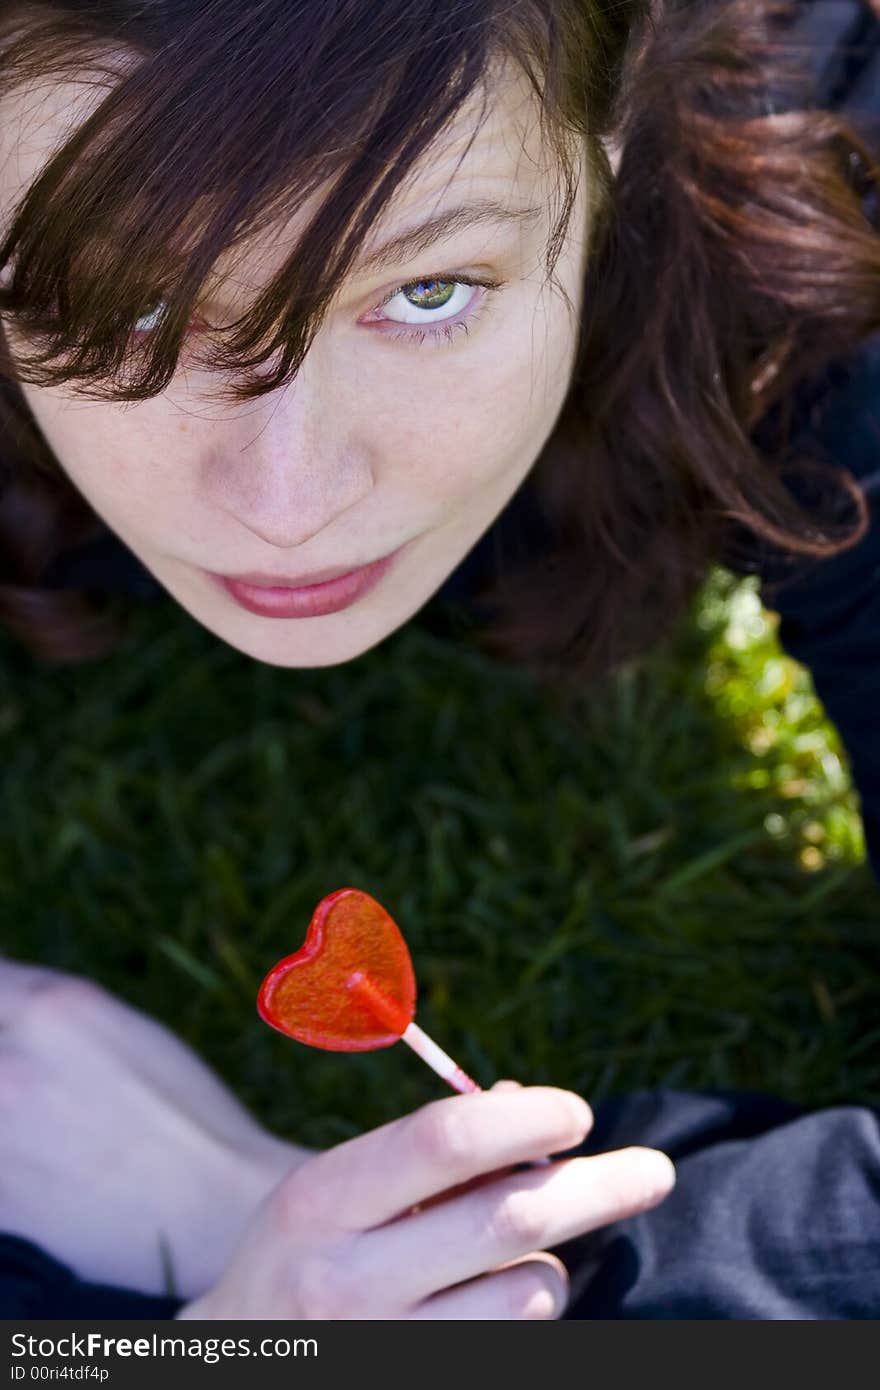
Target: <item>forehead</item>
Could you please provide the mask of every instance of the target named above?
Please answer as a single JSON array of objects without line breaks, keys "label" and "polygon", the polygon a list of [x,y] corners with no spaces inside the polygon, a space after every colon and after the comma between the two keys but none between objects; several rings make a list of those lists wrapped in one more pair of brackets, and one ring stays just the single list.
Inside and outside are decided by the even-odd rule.
[{"label": "forehead", "polygon": [[455,196],[487,195],[503,202],[550,192],[558,175],[554,156],[541,135],[539,103],[523,70],[510,60],[496,60],[483,82],[469,97],[447,128],[441,133],[400,186],[386,211],[387,218],[403,221],[415,213],[431,212],[454,186]]},{"label": "forehead", "polygon": [[[425,151],[395,191],[365,239],[354,268],[367,267],[377,251],[399,233],[464,203],[496,204],[511,211],[533,207],[543,209],[542,227],[546,228],[556,202],[561,177],[557,158],[541,130],[539,102],[523,70],[510,60],[498,59],[446,128]],[[326,194],[324,189],[307,199],[269,241],[244,242],[234,259],[220,258],[212,284],[245,290],[258,288],[283,265]],[[499,234],[483,219],[480,230],[468,239],[475,248],[490,247]],[[369,279],[382,275],[381,267],[369,265]],[[524,219],[523,231],[531,224]]]},{"label": "forehead", "polygon": [[[500,55],[491,62],[484,79],[402,181],[368,235],[358,260],[366,262],[372,253],[397,232],[448,208],[471,200],[490,201],[512,209],[530,205],[545,208],[550,218],[559,185],[558,157],[542,133],[539,100],[520,65]],[[93,77],[31,84],[6,95],[0,103],[0,230],[7,231],[14,208],[47,161],[102,100],[108,87]],[[321,189],[301,203],[294,214],[268,237],[244,238],[239,246],[219,259],[209,284],[211,292],[256,289],[281,267],[327,192]],[[484,225],[480,234],[489,246],[498,232]]]}]

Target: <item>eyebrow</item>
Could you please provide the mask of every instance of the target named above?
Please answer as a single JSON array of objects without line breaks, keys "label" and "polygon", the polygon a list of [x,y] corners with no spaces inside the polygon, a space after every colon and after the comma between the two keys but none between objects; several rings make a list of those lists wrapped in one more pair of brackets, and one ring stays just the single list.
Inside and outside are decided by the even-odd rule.
[{"label": "eyebrow", "polygon": [[533,224],[543,215],[544,209],[540,207],[511,208],[503,204],[487,199],[480,199],[451,208],[407,229],[382,243],[364,256],[357,259],[356,268],[359,273],[371,271],[395,264],[399,264],[428,249],[434,242],[470,227],[488,223],[511,223],[526,226]]},{"label": "eyebrow", "polygon": [[[541,206],[514,208],[490,199],[476,199],[437,214],[400,232],[362,255],[358,255],[349,273],[363,275],[384,267],[403,263],[431,247],[435,242],[471,227],[489,223],[531,226],[543,216],[545,209]],[[223,299],[222,289],[208,291],[207,300],[218,305]]]}]

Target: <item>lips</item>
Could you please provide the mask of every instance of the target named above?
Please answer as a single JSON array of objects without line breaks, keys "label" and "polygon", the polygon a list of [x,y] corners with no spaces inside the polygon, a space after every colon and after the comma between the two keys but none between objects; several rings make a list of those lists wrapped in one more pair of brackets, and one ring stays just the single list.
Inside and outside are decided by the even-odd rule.
[{"label": "lips", "polygon": [[225,577],[236,583],[244,584],[254,587],[279,588],[303,588],[325,583],[367,566],[353,567],[338,566],[298,577],[274,576],[258,572],[252,572]]},{"label": "lips", "polygon": [[305,618],[329,615],[349,607],[371,590],[385,575],[400,553],[401,548],[391,554],[355,569],[328,569],[294,579],[287,579],[255,573],[235,576],[209,575],[239,606],[259,616],[274,618]]}]

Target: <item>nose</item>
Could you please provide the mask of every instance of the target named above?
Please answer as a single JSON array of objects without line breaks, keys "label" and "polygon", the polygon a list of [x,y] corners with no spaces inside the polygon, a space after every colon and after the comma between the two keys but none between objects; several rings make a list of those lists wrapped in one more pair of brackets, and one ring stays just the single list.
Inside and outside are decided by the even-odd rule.
[{"label": "nose", "polygon": [[222,446],[206,464],[209,484],[221,508],[267,545],[286,551],[303,545],[368,495],[375,483],[366,444],[348,433],[340,414],[324,407],[313,384],[299,378],[290,386],[243,406],[242,416],[230,434],[228,425],[224,430]]}]

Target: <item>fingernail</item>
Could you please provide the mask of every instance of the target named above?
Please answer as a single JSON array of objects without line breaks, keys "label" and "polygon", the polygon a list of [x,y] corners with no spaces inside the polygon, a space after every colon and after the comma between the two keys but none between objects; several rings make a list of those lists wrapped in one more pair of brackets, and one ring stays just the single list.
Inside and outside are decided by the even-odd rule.
[{"label": "fingernail", "polygon": [[582,1129],[585,1135],[592,1128],[594,1120],[593,1113],[587,1102],[582,1097],[570,1092],[568,1097],[571,1110],[574,1116],[576,1125]]},{"label": "fingernail", "polygon": [[652,1199],[657,1200],[667,1195],[674,1188],[676,1181],[676,1170],[670,1158],[663,1151],[647,1149],[644,1151],[646,1159],[646,1166],[649,1177]]},{"label": "fingernail", "polygon": [[490,1089],[493,1091],[510,1091],[516,1089],[522,1089],[521,1083],[511,1079],[503,1079],[496,1082]]}]

